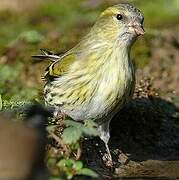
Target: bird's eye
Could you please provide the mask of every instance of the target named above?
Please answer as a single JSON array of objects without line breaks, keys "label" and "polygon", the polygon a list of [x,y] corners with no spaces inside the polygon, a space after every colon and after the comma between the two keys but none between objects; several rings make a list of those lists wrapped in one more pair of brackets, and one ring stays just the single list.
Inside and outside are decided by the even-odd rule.
[{"label": "bird's eye", "polygon": [[118,19],[116,20],[122,20],[123,18],[124,17],[120,14],[117,14],[116,18]]}]

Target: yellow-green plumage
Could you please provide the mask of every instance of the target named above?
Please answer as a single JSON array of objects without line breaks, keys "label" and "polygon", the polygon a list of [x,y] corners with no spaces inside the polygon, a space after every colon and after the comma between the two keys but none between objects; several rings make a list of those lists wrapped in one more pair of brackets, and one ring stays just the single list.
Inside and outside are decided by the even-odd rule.
[{"label": "yellow-green plumage", "polygon": [[143,34],[142,24],[143,22],[143,17],[140,11],[132,6],[127,4],[119,4],[104,11],[97,20],[97,21],[88,34],[83,38],[81,42],[72,49],[63,55],[56,61],[51,64],[47,70],[45,76],[47,80],[44,91],[46,103],[56,108],[56,111],[61,111],[77,121],[81,121],[87,119],[95,119],[99,126],[100,137],[105,143],[108,150],[107,143],[109,139],[109,123],[111,119],[116,113],[132,97],[135,84],[135,78],[133,66],[130,57],[130,50],[133,43],[139,34]]}]

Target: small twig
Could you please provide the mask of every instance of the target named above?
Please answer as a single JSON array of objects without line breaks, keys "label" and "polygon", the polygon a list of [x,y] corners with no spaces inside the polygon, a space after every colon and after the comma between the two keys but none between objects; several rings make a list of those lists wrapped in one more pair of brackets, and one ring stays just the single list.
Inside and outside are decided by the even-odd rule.
[{"label": "small twig", "polygon": [[47,129],[48,132],[51,137],[63,148],[65,152],[68,152],[69,151],[65,144],[60,137],[59,137],[51,130],[49,130]]}]

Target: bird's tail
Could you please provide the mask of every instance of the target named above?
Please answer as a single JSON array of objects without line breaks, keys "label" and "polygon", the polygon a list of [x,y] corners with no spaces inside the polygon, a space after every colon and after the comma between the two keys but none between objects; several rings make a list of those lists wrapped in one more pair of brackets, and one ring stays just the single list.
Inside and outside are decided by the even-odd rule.
[{"label": "bird's tail", "polygon": [[54,54],[54,53],[44,49],[40,49],[42,53],[41,55],[33,55],[32,58],[40,60],[44,61],[42,60],[49,60],[54,62],[58,60],[60,57],[58,54]]}]

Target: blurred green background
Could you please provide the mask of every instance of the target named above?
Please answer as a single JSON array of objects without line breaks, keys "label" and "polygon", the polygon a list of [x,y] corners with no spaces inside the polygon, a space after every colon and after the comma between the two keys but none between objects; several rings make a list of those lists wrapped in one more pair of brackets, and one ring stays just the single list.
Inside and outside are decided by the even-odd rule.
[{"label": "blurred green background", "polygon": [[109,6],[122,2],[128,2],[137,6],[145,14],[145,23],[146,35],[138,41],[134,48],[133,54],[133,58],[138,69],[137,75],[140,79],[143,76],[151,76],[154,80],[154,87],[161,90],[161,95],[174,98],[178,97],[179,91],[179,79],[177,71],[179,64],[177,61],[179,44],[178,28],[179,16],[179,0],[134,0],[125,1],[115,0],[41,0],[0,0],[0,87],[0,94],[4,103],[19,102],[25,102],[42,99],[42,92],[43,84],[41,76],[49,62],[37,63],[32,60],[31,55],[40,54],[39,48],[44,48],[59,53],[65,52],[76,44],[79,40],[89,29],[95,21],[100,12]]}]

